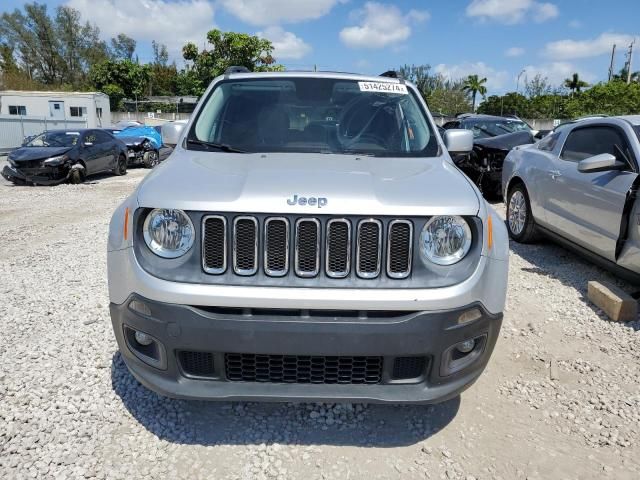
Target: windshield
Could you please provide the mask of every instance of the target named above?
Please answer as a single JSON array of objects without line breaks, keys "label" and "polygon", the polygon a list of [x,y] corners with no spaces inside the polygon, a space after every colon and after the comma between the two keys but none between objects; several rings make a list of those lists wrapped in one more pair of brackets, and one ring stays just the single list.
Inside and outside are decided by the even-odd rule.
[{"label": "windshield", "polygon": [[246,152],[303,152],[363,154],[378,156],[436,156],[438,151],[437,141],[423,111],[411,90],[404,85],[386,82],[362,82],[346,80],[313,78],[264,79],[227,81],[217,86],[209,96],[200,112],[188,137],[189,149],[217,149]]},{"label": "windshield", "polygon": [[640,140],[640,125],[637,125],[633,127],[637,135],[639,140]]},{"label": "windshield", "polygon": [[475,138],[485,138],[523,131],[531,131],[530,127],[525,123],[519,120],[494,120],[492,121],[485,120],[481,121],[477,121],[470,123],[468,127],[472,130]]},{"label": "windshield", "polygon": [[30,140],[25,146],[30,147],[70,147],[75,146],[80,136],[79,132],[45,132]]}]

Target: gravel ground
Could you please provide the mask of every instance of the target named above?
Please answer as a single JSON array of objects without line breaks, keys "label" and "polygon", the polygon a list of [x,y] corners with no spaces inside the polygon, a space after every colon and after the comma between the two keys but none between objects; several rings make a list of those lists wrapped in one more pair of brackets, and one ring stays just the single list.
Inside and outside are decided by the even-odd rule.
[{"label": "gravel ground", "polygon": [[109,320],[106,278],[106,240],[109,217],[116,205],[132,190],[147,171],[133,168],[126,177],[101,177],[80,186],[63,185],[51,188],[14,187],[0,179],[0,433],[0,478],[91,478],[368,479],[372,478],[453,479],[640,478],[640,323],[614,324],[585,299],[587,280],[614,280],[610,275],[557,246],[545,243],[534,246],[512,245],[509,296],[502,334],[488,368],[477,384],[456,400],[430,407],[402,407],[352,404],[266,404],[189,402],[166,399],[146,390],[129,374],[118,353]]}]

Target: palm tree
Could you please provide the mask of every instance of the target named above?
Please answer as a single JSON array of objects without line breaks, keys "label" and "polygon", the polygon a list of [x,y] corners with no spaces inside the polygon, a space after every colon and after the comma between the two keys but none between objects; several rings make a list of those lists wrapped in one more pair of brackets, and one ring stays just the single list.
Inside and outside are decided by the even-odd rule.
[{"label": "palm tree", "polygon": [[471,93],[472,97],[473,111],[476,112],[476,96],[478,92],[483,96],[487,94],[487,89],[484,84],[487,82],[487,78],[479,79],[478,75],[469,75],[465,81],[463,88],[464,91]]},{"label": "palm tree", "polygon": [[588,83],[580,79],[578,73],[573,73],[572,78],[565,79],[564,86],[570,89],[572,93],[572,95],[576,92],[580,92],[582,88],[586,88],[590,85]]}]

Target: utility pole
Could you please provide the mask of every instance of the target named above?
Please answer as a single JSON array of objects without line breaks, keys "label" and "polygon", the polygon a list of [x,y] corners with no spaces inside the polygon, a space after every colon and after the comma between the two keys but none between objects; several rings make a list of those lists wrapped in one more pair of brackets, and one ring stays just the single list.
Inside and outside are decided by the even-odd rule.
[{"label": "utility pole", "polygon": [[632,60],[633,50],[633,46],[635,42],[635,38],[629,46],[628,58],[627,63],[627,79],[626,83],[629,84],[631,83]]},{"label": "utility pole", "polygon": [[520,93],[519,92],[519,84],[521,76],[527,71],[525,69],[521,69],[523,70],[518,74],[517,79],[517,83],[516,94]]},{"label": "utility pole", "polygon": [[608,77],[608,81],[610,82],[612,78],[613,74],[614,64],[614,59],[616,48],[616,44],[614,44],[612,50],[610,65]]}]

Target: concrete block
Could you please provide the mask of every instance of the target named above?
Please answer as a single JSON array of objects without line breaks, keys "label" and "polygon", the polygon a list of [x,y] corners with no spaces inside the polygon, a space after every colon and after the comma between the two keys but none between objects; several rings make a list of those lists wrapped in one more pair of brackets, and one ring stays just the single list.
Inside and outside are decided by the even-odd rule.
[{"label": "concrete block", "polygon": [[590,281],[588,284],[588,296],[589,300],[604,311],[612,321],[627,322],[636,320],[638,315],[638,303],[635,299],[618,287],[607,282]]}]

